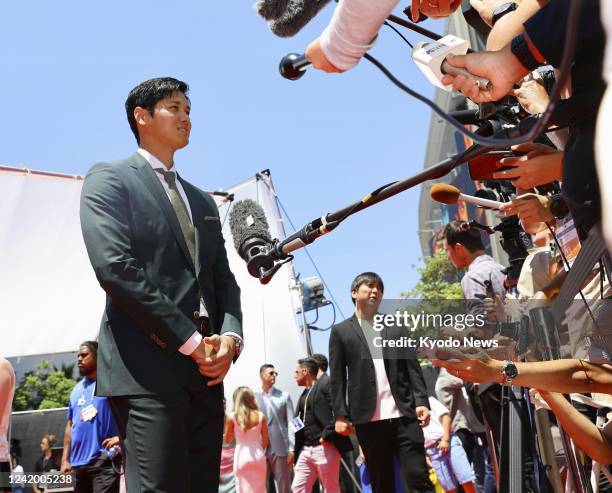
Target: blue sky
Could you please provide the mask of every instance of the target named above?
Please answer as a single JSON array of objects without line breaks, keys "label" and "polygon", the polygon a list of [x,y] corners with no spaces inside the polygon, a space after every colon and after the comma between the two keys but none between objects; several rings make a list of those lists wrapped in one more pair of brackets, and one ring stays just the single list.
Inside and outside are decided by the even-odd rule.
[{"label": "blue sky", "polygon": [[[328,22],[334,5],[330,5],[294,38],[282,39],[274,36],[252,8],[252,1],[212,2],[108,1],[100,3],[69,0],[61,2],[22,1],[5,3],[0,33],[3,105],[0,114],[0,164],[83,175],[94,162],[121,158],[135,151],[135,142],[126,121],[123,104],[130,89],[143,80],[158,76],[174,76],[190,83],[193,126],[190,146],[174,156],[182,176],[205,189],[223,189],[269,167],[279,197],[296,226],[352,203],[380,185],[416,173],[423,167],[430,113],[425,106],[401,93],[374,67],[365,60],[355,69],[342,75],[328,75],[312,70],[299,81],[289,82],[277,75],[279,59],[288,52],[302,52]],[[309,250],[347,317],[352,310],[348,288],[354,275],[365,270],[376,270],[386,282],[386,297],[395,297],[414,286],[421,254],[418,238],[418,189],[414,189],[352,217],[331,234],[312,245]],[[435,91],[410,59],[410,49],[395,33],[385,28],[372,52],[402,80],[430,98]],[[316,274],[304,252],[296,253],[295,269],[305,278]],[[315,349],[326,352],[328,334],[314,334]],[[444,21],[426,22],[428,28],[442,33]],[[325,326],[332,321],[327,308],[317,326]],[[424,38],[402,29],[409,40],[416,43]]]}]

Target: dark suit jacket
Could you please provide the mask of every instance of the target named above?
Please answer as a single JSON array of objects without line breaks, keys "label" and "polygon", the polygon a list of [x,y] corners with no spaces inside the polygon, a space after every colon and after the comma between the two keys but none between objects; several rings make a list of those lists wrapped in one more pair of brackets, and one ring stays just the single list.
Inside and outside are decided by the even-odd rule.
[{"label": "dark suit jacket", "polygon": [[[368,345],[356,315],[333,327],[330,335],[329,346],[331,381],[331,393],[333,397],[333,410],[336,417],[346,416],[355,424],[363,424],[369,422],[376,409],[377,392],[375,370]],[[415,407],[420,406],[429,407],[427,392],[422,372],[416,357],[407,357],[403,350],[384,349],[383,353],[385,370],[389,381],[391,392],[398,407],[407,418],[416,419]],[[396,338],[403,335],[399,327],[389,327],[380,332],[383,338]]]},{"label": "dark suit jacket", "polygon": [[[335,432],[335,419],[332,410],[332,402],[330,381],[330,377],[325,373],[320,379],[315,382],[309,397],[309,403],[312,403],[312,408],[314,416],[321,428],[323,429],[321,438],[334,444],[342,455],[353,448],[349,437],[343,436]],[[295,453],[296,459],[304,445],[304,438],[303,431],[301,430],[295,434]],[[298,406],[302,406],[302,399],[299,400]]]},{"label": "dark suit jacket", "polygon": [[82,190],[80,212],[83,236],[92,265],[100,284],[107,294],[106,305],[100,326],[97,383],[97,394],[108,396],[169,393],[177,391],[185,384],[205,384],[192,359],[177,350],[194,332],[201,293],[215,333],[231,331],[241,335],[240,290],[229,267],[216,204],[207,194],[180,178],[192,213],[196,238],[196,266],[191,259],[174,210],[154,170],[139,153],[124,160],[94,165],[87,174]]}]

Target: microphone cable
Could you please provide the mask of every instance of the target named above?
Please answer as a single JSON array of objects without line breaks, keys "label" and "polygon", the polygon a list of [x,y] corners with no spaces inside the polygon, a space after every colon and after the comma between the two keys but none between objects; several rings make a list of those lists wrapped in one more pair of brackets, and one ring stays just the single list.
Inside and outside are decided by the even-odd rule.
[{"label": "microphone cable", "polygon": [[[481,136],[467,129],[458,121],[449,115],[432,101],[404,84],[398,79],[378,60],[368,53],[363,54],[365,58],[380,70],[399,89],[430,107],[433,111],[463,135],[475,142],[482,145],[494,148],[498,148],[521,144],[533,140],[540,135],[547,125],[559,99],[561,91],[569,77],[577,42],[577,36],[579,16],[582,5],[582,0],[573,0],[570,4],[570,8],[566,26],[567,35],[562,58],[559,69],[559,75],[556,80],[550,95],[549,102],[545,111],[526,134],[504,139]],[[385,22],[390,28],[392,26]]]}]

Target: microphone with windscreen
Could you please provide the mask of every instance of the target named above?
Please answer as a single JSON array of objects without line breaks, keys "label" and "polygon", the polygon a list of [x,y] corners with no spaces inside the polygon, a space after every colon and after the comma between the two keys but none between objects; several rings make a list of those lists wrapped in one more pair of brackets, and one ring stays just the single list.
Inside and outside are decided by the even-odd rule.
[{"label": "microphone with windscreen", "polygon": [[233,205],[229,215],[229,222],[236,250],[240,256],[246,263],[249,274],[258,278],[265,272],[274,267],[274,260],[268,255],[273,242],[269,230],[269,226],[263,208],[252,200],[248,199],[237,202]]},{"label": "microphone with windscreen", "polygon": [[268,21],[268,25],[274,34],[280,37],[290,37],[295,35],[327,5],[330,0],[258,0],[254,6],[257,13],[262,17]]},{"label": "microphone with windscreen", "polygon": [[449,205],[456,204],[459,199],[482,207],[498,210],[503,204],[502,202],[482,198],[461,193],[457,187],[443,183],[437,183],[432,186],[430,190],[430,196],[435,201]]},{"label": "microphone with windscreen", "polygon": [[234,245],[239,255],[246,263],[249,274],[259,279],[262,284],[267,284],[282,265],[293,259],[292,252],[309,244],[319,237],[333,230],[339,223],[332,221],[328,222],[325,216],[310,222],[298,231],[282,240],[272,239],[270,234],[269,227],[263,208],[253,200],[247,199],[234,204],[229,214],[230,228],[234,241]]}]

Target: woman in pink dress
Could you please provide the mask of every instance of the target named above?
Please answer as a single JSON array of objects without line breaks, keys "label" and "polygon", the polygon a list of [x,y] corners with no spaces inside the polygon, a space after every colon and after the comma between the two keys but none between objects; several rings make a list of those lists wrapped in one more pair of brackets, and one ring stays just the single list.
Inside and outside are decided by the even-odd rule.
[{"label": "woman in pink dress", "polygon": [[259,412],[253,392],[249,387],[238,387],[233,394],[234,406],[234,412],[230,415],[231,419],[228,423],[225,439],[226,443],[235,438],[234,471],[236,481],[237,493],[261,493],[266,491],[266,461],[265,450],[269,444],[267,425],[263,413]]}]

